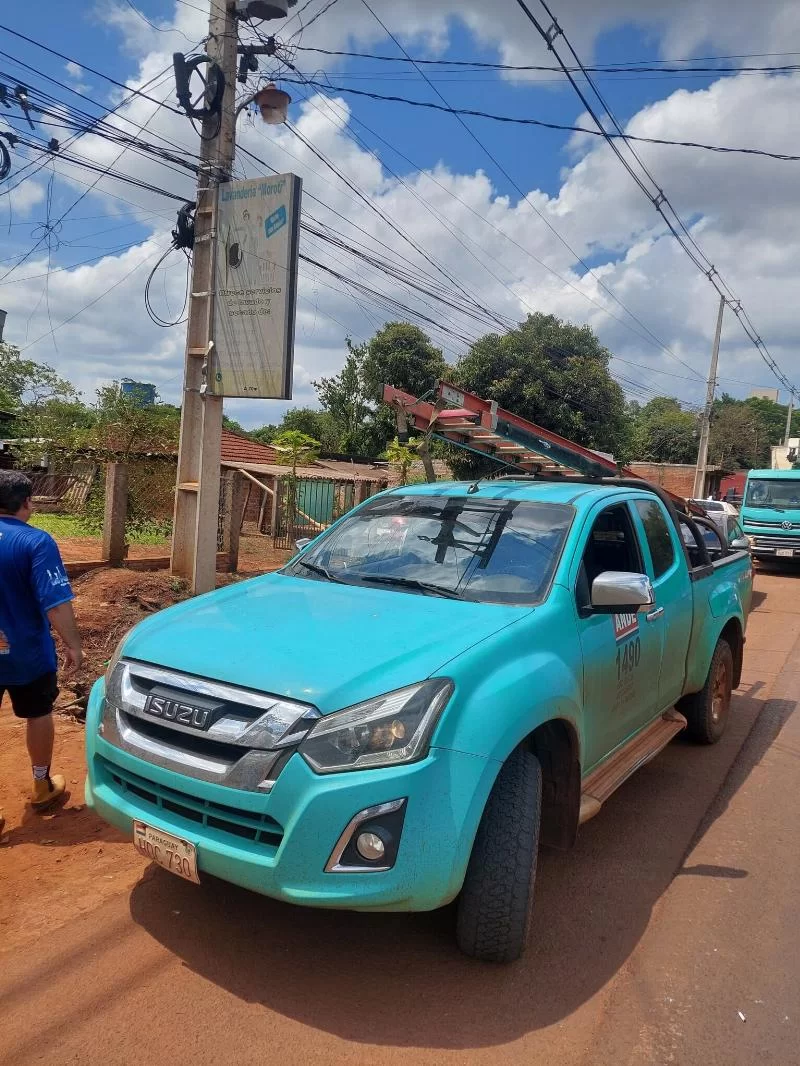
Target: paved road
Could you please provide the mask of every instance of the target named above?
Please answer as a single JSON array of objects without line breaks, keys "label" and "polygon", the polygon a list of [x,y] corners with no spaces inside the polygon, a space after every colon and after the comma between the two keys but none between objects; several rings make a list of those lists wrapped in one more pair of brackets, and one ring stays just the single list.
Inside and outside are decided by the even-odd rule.
[{"label": "paved road", "polygon": [[264,900],[217,882],[198,889],[153,869],[134,887],[21,951],[0,956],[0,1063],[11,1064],[250,1063],[517,1063],[556,1062],[565,1066],[800,1064],[799,1008],[800,940],[795,910],[800,834],[793,811],[800,781],[800,714],[791,716],[800,692],[800,576],[760,574],[743,679],[731,728],[720,746],[704,750],[679,739],[615,795],[567,855],[543,854],[536,897],[535,944],[522,963],[506,968],[485,967],[459,956],[452,944],[452,912],[415,916],[352,915],[301,910]]}]

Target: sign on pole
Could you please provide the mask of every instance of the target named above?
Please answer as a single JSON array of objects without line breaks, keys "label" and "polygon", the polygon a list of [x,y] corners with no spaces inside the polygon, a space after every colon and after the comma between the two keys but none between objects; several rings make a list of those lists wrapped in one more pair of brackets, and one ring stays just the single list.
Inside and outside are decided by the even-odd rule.
[{"label": "sign on pole", "polygon": [[301,180],[293,174],[221,184],[218,194],[214,318],[214,353],[208,391],[218,396],[276,399],[291,399],[296,302]]}]

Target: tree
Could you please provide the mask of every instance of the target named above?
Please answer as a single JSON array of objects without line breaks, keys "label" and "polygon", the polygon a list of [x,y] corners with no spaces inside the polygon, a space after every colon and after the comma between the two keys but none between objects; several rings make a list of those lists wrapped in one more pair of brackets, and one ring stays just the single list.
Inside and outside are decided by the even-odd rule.
[{"label": "tree", "polygon": [[[59,376],[53,368],[46,364],[22,358],[19,348],[5,342],[0,342],[0,408],[24,415],[26,410],[30,411],[51,400],[76,401],[79,394],[70,383]],[[17,428],[19,435],[27,435],[24,424],[20,423]]]},{"label": "tree", "polygon": [[695,416],[682,410],[679,401],[672,397],[660,396],[653,399],[636,411],[633,426],[633,455],[636,460],[661,463],[692,463],[696,461],[698,448],[697,423]]},{"label": "tree", "polygon": [[363,373],[366,392],[376,404],[373,435],[385,445],[389,443],[397,432],[395,411],[382,403],[383,385],[392,385],[419,398],[434,389],[438,381],[447,376],[447,366],[442,351],[434,346],[425,332],[417,326],[406,322],[391,322],[378,331],[368,343]]},{"label": "tree", "polygon": [[770,450],[770,435],[759,411],[745,402],[734,401],[721,403],[714,413],[710,430],[709,457],[710,463],[730,469],[762,467],[769,464]]},{"label": "tree", "polygon": [[374,424],[374,409],[364,375],[364,367],[367,356],[367,345],[355,346],[348,337],[346,343],[348,351],[343,368],[339,374],[313,383],[324,411],[329,414],[337,428],[339,437],[339,450],[347,455],[372,454],[375,443]]},{"label": "tree", "polygon": [[[630,448],[630,436],[622,390],[609,374],[610,353],[603,347],[590,327],[570,325],[553,316],[536,313],[506,335],[488,335],[476,342],[454,372],[457,382],[470,391],[583,445],[611,453],[621,459],[627,458]],[[465,477],[497,469],[496,465],[454,450],[450,460],[459,476]]]},{"label": "tree", "polygon": [[165,404],[141,405],[134,396],[123,395],[117,385],[109,385],[97,389],[96,422],[83,441],[84,444],[128,460],[131,454],[138,452],[172,452],[177,449],[180,429],[180,410],[173,405]]},{"label": "tree", "polygon": [[397,468],[400,478],[400,484],[405,486],[408,482],[408,473],[413,463],[417,457],[411,446],[399,442],[397,437],[387,446],[385,454],[386,458],[391,464]]},{"label": "tree", "polygon": [[332,416],[329,412],[308,407],[299,407],[288,410],[285,414],[280,427],[280,431],[291,430],[298,430],[315,439],[323,450],[336,452],[339,448],[339,437],[338,428]]},{"label": "tree", "polygon": [[292,467],[292,476],[296,478],[298,466],[312,464],[316,458],[320,447],[319,442],[308,435],[298,430],[285,430],[277,436],[273,442],[273,446],[278,453],[281,463]]}]

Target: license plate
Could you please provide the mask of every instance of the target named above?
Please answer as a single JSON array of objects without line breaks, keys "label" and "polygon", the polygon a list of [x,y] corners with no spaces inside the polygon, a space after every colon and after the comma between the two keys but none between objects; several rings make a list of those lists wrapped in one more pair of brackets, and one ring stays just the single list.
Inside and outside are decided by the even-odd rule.
[{"label": "license plate", "polygon": [[185,840],[137,821],[134,824],[134,846],[140,854],[172,873],[196,884],[200,884],[197,868],[196,846]]},{"label": "license plate", "polygon": [[776,553],[777,557],[793,558],[795,553],[794,549],[777,549]]}]

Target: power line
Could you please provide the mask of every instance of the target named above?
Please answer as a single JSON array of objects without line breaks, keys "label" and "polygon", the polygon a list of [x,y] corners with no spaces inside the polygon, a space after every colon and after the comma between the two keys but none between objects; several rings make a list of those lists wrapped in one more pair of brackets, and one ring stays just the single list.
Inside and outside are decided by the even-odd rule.
[{"label": "power line", "polygon": [[53,334],[64,326],[72,322],[84,312],[99,302],[117,288],[149,261],[159,254],[160,248],[140,262],[102,293],[90,301],[69,317],[47,332],[20,348],[20,352],[24,352],[47,337]]},{"label": "power line", "polygon": [[[612,142],[616,140],[695,149],[721,154],[740,154],[766,158],[778,161],[800,161],[800,156],[754,148],[716,145],[701,142],[640,136],[624,133],[612,133],[577,125],[552,122],[526,117],[504,115],[473,109],[452,107],[448,104],[437,104],[431,101],[422,101],[402,96],[382,94],[335,84],[329,80],[323,83],[312,78],[304,78],[303,83],[314,88],[331,90],[383,102],[400,103],[411,107],[436,111],[452,115],[457,118],[472,117],[507,124],[534,127],[566,132],[580,133],[603,138]],[[425,75],[425,81],[435,90],[435,84]],[[295,84],[294,79],[286,77],[285,81]]]},{"label": "power line", "polygon": [[[472,139],[528,205],[573,257],[624,312],[630,316],[659,346],[696,376],[703,377],[693,367],[676,356],[670,350],[637,315],[628,308],[591,268],[535,204],[460,116],[456,116],[459,123],[468,135]],[[363,4],[400,51],[409,59],[408,53],[398,39],[391,32],[377,15],[366,0],[362,0]],[[429,80],[421,68],[417,68],[444,106],[449,108],[448,102],[442,94]]]},{"label": "power line", "polygon": [[[297,52],[309,52],[334,57],[369,59],[394,64],[412,64],[443,68],[460,68],[474,71],[481,70],[505,72],[521,72],[564,73],[559,66],[537,65],[532,64],[520,65],[471,60],[435,59],[410,58],[365,52],[338,50],[296,45]],[[764,73],[793,73],[800,70],[800,64],[794,64],[734,67],[730,66],[659,66],[643,63],[618,65],[597,65],[584,67],[590,72],[603,74],[612,73],[723,73],[738,74],[743,72]],[[570,67],[571,72],[581,72],[581,67]],[[693,59],[684,61],[693,64]]]},{"label": "power line", "polygon": [[[672,234],[697,268],[706,276],[720,296],[732,310],[762,358],[778,380],[793,394],[797,391],[773,358],[743,307],[712,262],[705,254],[678,214],[666,195],[630,144],[619,122],[592,80],[545,0],[538,0],[552,23],[547,31],[531,11],[525,0],[515,0],[543,39],[561,67],[582,103],[619,160],[664,221]],[[606,130],[600,118],[562,59],[554,43],[560,35],[577,65],[583,70],[594,94],[606,112],[625,145],[655,190],[651,192],[629,161],[624,157],[612,135]]]},{"label": "power line", "polygon": [[[81,193],[63,213],[58,220],[58,224],[92,191],[103,177],[108,175],[111,170],[120,160],[128,149],[124,147],[111,163],[99,170],[97,178],[88,188]],[[0,278],[0,283],[4,280],[41,245],[45,238],[44,234],[32,247],[24,258]],[[146,120],[139,125],[138,132],[141,133],[153,119],[158,112],[160,104]]]}]

